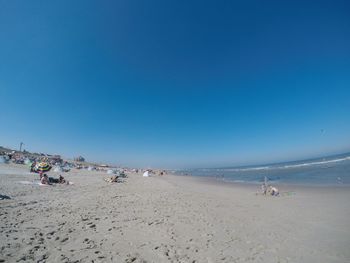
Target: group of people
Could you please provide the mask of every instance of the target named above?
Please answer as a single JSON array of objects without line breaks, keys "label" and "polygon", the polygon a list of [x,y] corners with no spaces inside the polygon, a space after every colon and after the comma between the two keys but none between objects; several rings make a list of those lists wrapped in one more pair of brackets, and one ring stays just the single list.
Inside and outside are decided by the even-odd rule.
[{"label": "group of people", "polygon": [[270,185],[268,185],[266,176],[264,179],[264,182],[261,187],[263,195],[278,196],[279,196],[279,190],[277,188]]},{"label": "group of people", "polygon": [[61,175],[59,175],[59,178],[48,177],[47,174],[42,173],[44,172],[39,172],[40,179],[40,183],[44,185],[50,185],[54,183],[61,184],[69,184],[69,182]]},{"label": "group of people", "polygon": [[120,182],[118,180],[119,176],[117,175],[115,175],[108,178],[103,179],[107,182],[111,183],[115,183]]}]

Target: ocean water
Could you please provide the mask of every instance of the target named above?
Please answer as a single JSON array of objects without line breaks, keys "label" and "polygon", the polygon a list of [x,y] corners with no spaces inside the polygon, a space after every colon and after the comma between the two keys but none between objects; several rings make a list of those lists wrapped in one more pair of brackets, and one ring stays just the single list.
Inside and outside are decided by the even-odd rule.
[{"label": "ocean water", "polygon": [[315,159],[306,160],[256,166],[216,168],[207,168],[193,169],[177,171],[176,174],[185,175],[211,177],[228,182],[233,182],[259,184],[263,182],[265,175],[270,182],[285,184],[312,185],[318,186],[329,185],[343,185],[350,186],[350,153],[338,155]]}]

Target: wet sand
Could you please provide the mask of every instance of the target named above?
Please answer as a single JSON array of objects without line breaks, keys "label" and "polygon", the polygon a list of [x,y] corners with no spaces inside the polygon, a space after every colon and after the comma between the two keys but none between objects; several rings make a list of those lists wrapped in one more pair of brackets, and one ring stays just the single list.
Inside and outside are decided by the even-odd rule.
[{"label": "wet sand", "polygon": [[[281,186],[282,193],[292,191],[296,193],[279,197],[266,197],[254,194],[258,189],[254,186],[245,186],[230,184],[213,183],[206,180],[187,177],[168,176],[144,178],[140,175],[131,174],[123,183],[110,184],[102,180],[109,176],[104,173],[76,170],[63,174],[68,180],[73,181],[74,185],[41,186],[21,184],[20,181],[31,181],[38,176],[29,173],[25,166],[9,165],[0,164],[0,194],[12,198],[0,200],[0,262],[337,262],[341,263],[350,262],[350,188],[312,188],[292,186]],[[50,176],[58,176],[57,173],[50,172]]]}]

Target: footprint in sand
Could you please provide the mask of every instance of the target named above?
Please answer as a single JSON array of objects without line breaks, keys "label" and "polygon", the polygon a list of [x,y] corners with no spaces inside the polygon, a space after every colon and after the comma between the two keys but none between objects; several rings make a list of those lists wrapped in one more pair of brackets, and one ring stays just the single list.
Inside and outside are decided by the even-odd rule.
[{"label": "footprint in sand", "polygon": [[50,235],[51,236],[55,234],[57,232],[55,231],[50,231],[52,232],[48,232],[47,235],[48,237]]},{"label": "footprint in sand", "polygon": [[128,255],[126,256],[129,258],[125,259],[125,263],[131,263],[136,261],[137,259],[137,257],[136,256]]},{"label": "footprint in sand", "polygon": [[70,237],[66,237],[62,239],[61,242],[62,243],[66,242],[69,238]]}]

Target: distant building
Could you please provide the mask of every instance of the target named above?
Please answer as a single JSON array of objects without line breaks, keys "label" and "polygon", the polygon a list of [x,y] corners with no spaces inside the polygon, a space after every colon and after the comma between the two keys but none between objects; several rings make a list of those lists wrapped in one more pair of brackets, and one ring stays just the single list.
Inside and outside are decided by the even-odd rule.
[{"label": "distant building", "polygon": [[85,162],[85,158],[81,156],[77,156],[79,157],[74,158],[74,161],[81,162]]}]

